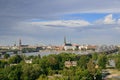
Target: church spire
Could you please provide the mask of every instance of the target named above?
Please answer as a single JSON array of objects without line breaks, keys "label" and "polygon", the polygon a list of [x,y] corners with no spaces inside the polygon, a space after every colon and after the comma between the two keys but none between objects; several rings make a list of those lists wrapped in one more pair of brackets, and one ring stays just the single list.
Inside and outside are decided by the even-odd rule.
[{"label": "church spire", "polygon": [[64,44],[66,44],[66,36],[64,36]]},{"label": "church spire", "polygon": [[22,51],[22,47],[21,49],[22,42],[20,38],[19,40],[19,53],[23,52]]},{"label": "church spire", "polygon": [[21,39],[19,39],[19,48],[22,44]]}]

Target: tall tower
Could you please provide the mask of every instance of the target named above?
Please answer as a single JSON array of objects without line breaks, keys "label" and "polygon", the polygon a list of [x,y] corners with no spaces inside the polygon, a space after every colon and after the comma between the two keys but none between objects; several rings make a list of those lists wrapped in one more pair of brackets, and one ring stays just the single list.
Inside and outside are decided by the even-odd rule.
[{"label": "tall tower", "polygon": [[64,44],[66,44],[66,36],[64,36]]},{"label": "tall tower", "polygon": [[21,47],[22,43],[20,38],[19,41],[19,47]]},{"label": "tall tower", "polygon": [[21,47],[22,43],[20,38],[19,41],[19,53],[23,52],[22,51]]}]

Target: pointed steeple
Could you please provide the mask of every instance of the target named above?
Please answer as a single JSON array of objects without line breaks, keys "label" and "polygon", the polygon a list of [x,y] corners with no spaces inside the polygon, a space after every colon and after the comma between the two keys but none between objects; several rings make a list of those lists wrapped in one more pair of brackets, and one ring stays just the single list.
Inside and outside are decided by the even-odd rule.
[{"label": "pointed steeple", "polygon": [[64,36],[64,44],[66,44],[66,36]]},{"label": "pointed steeple", "polygon": [[19,41],[19,53],[22,53],[22,47],[21,49],[22,42],[20,38]]},{"label": "pointed steeple", "polygon": [[19,48],[22,44],[21,39],[19,39]]}]

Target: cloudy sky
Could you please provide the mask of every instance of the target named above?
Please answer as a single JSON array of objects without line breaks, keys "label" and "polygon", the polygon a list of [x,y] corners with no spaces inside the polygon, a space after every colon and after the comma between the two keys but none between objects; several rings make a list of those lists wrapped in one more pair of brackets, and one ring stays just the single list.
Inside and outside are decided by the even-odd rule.
[{"label": "cloudy sky", "polygon": [[25,44],[44,44],[48,45],[50,44],[59,45],[63,44],[63,39],[66,35],[68,43],[69,42],[81,44],[120,44],[120,0],[69,0],[0,0],[0,45],[13,45],[14,43],[18,43],[18,40],[21,39],[24,45]]}]

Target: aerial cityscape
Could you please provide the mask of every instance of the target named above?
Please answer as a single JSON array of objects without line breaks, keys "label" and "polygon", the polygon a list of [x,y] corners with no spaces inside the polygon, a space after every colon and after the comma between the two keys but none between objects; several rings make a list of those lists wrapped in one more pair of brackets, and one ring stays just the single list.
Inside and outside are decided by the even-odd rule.
[{"label": "aerial cityscape", "polygon": [[94,1],[84,0],[63,0],[65,1],[57,0],[0,0],[0,80],[120,80],[120,36],[119,38],[120,32],[120,0],[98,0]]}]

